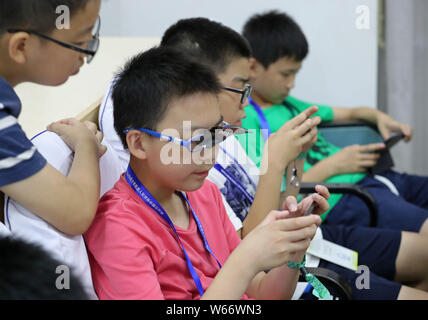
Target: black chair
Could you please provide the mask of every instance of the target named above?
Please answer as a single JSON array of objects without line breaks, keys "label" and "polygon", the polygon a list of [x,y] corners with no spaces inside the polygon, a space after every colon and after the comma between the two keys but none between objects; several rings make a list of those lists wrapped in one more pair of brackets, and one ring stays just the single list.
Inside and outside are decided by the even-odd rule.
[{"label": "black chair", "polygon": [[[350,285],[341,276],[334,272],[330,270],[323,268],[306,268],[307,271],[317,277],[318,279],[329,291],[334,300],[352,300],[352,289]],[[318,300],[312,293],[312,288],[310,291],[303,294],[300,299],[303,300]],[[298,281],[300,282],[304,282],[306,281],[303,275],[301,274]]]}]

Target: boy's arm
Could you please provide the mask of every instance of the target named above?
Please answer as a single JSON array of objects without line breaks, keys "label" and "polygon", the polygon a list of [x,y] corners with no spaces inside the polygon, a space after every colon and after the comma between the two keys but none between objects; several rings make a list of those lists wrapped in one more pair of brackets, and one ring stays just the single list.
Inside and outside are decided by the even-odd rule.
[{"label": "boy's arm", "polygon": [[[252,297],[258,300],[290,300],[294,294],[300,273],[299,270],[290,268],[285,265],[275,268],[266,273],[262,272],[254,278],[247,292],[248,296]],[[304,257],[305,253],[304,251],[297,253],[291,261],[300,263]]]},{"label": "boy's arm", "polygon": [[107,150],[99,144],[102,139],[102,134],[97,132],[95,124],[89,123],[83,123],[74,119],[67,119],[51,125],[47,128],[57,133],[68,145],[74,152],[74,159],[67,178],[48,164],[40,171],[27,179],[4,186],[0,190],[23,206],[51,224],[62,232],[72,235],[79,235],[86,231],[92,221],[96,210],[99,197],[100,179],[98,158]]},{"label": "boy's arm", "polygon": [[402,132],[405,136],[405,141],[407,142],[411,140],[413,133],[412,127],[406,124],[398,122],[388,115],[376,109],[368,107],[345,108],[343,107],[332,107],[334,115],[333,121],[341,121],[364,120],[376,124],[383,138],[386,139],[390,137],[391,133],[397,131]]},{"label": "boy's arm", "polygon": [[374,143],[376,144],[362,145],[354,145],[345,147],[335,154],[320,161],[310,169],[304,173],[303,180],[305,182],[319,182],[324,181],[331,177],[342,174],[362,173],[365,172],[376,164],[380,156],[379,151],[385,148],[384,143]]},{"label": "boy's arm", "polygon": [[45,220],[64,233],[72,235],[79,235],[85,232],[89,226],[95,214],[99,197],[99,181],[100,181],[97,151],[95,147],[82,145],[76,149],[73,163],[68,176],[64,176],[49,164],[36,174],[22,181],[0,188],[3,192],[26,208]]},{"label": "boy's arm", "polygon": [[[311,240],[315,234],[316,228],[322,220],[314,215],[292,219],[285,219],[287,212],[271,212],[262,223],[248,235],[230,255],[207,290],[202,298],[207,300],[224,299],[241,299],[245,292],[250,297],[258,299],[289,299],[293,295],[298,278],[298,271],[284,266],[287,261],[301,262]],[[261,270],[271,270],[267,275]],[[271,219],[279,219],[273,223]]]},{"label": "boy's arm", "polygon": [[318,162],[303,174],[302,182],[321,182],[325,181],[331,177],[337,175],[337,171],[335,168],[335,160],[330,156]]},{"label": "boy's arm", "polygon": [[[243,238],[262,221],[270,211],[279,209],[282,205],[282,199],[280,191],[284,172],[287,167],[302,151],[306,152],[309,147],[315,143],[317,135],[316,125],[322,120],[320,118],[312,119],[307,119],[319,109],[312,107],[286,123],[275,133],[270,136],[266,143],[264,148],[261,167],[267,166],[267,172],[260,176],[255,197],[248,214],[243,223],[243,227],[240,234]],[[304,161],[296,160],[296,164],[298,172],[301,178]],[[289,190],[294,188],[286,188],[290,191],[282,196],[286,196],[298,193],[299,189],[295,190]],[[292,169],[287,170],[287,178],[292,173]]]},{"label": "boy's arm", "polygon": [[[283,192],[280,192],[282,183],[283,173],[282,169],[277,169],[274,165],[270,166],[265,174],[260,176],[259,181],[254,199],[247,216],[243,223],[243,227],[238,234],[242,239],[253,229],[264,220],[267,214],[271,211],[281,209],[285,199],[289,196],[295,196],[299,193],[300,187],[295,187],[288,184],[292,176],[293,168],[290,166],[295,164],[291,161],[287,168],[287,190]],[[298,175],[298,180],[302,178],[304,159],[299,159],[295,161]]]},{"label": "boy's arm", "polygon": [[344,108],[346,107],[332,107],[334,118],[333,116],[333,121],[343,121],[364,120],[373,123],[377,123],[377,118],[379,111],[376,109],[368,107]]},{"label": "boy's arm", "polygon": [[263,220],[270,211],[274,210],[278,210],[280,201],[280,192],[282,181],[283,171],[279,170],[275,170],[272,165],[265,174],[259,177],[259,181],[254,199],[247,216],[243,223],[240,236],[243,238]]},{"label": "boy's arm", "polygon": [[[320,161],[310,169],[304,173],[303,182],[318,182],[325,181],[332,177],[340,174],[357,173],[366,172],[368,168],[374,167],[380,155],[374,152],[383,149],[385,145],[379,144],[370,144],[368,145],[355,145],[346,147],[337,153]],[[409,140],[412,134],[411,129],[404,125],[398,123],[387,115],[375,109],[367,107],[350,108],[338,107],[332,107],[334,116],[333,121],[342,121],[363,120],[377,124],[380,131],[383,137],[388,137],[390,133],[390,129],[399,128],[406,134]]]}]

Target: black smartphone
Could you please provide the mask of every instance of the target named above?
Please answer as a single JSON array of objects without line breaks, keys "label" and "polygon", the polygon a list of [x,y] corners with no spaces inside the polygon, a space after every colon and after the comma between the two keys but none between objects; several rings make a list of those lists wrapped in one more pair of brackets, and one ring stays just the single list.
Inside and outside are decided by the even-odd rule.
[{"label": "black smartphone", "polygon": [[385,149],[389,149],[391,148],[401,140],[405,138],[405,135],[401,132],[399,133],[392,133],[390,137],[386,140],[385,139],[384,143],[386,147]]},{"label": "black smartphone", "polygon": [[312,215],[312,213],[315,208],[317,204],[314,202],[312,202],[312,203],[308,209],[305,213],[304,216],[309,216],[311,213]]}]

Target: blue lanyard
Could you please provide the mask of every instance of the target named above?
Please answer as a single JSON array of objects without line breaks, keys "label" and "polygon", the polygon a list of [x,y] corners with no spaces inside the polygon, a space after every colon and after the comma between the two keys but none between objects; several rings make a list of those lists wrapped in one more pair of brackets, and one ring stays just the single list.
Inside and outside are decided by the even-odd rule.
[{"label": "blue lanyard", "polygon": [[[185,256],[188,268],[191,275],[195,283],[201,297],[204,293],[204,291],[199,277],[196,272],[184,247],[181,241],[172,221],[166,212],[153,196],[149,192],[143,185],[133,171],[129,165],[127,172],[126,171],[125,178],[128,183],[141,199],[162,217],[170,226],[173,230],[182,249]],[[210,248],[204,233],[202,225],[200,221],[192,207],[188,199],[184,193],[182,193],[183,196],[190,208],[198,228],[202,236],[206,250],[214,257],[218,264],[220,268],[222,267],[220,263],[215,256]]]},{"label": "blue lanyard", "polygon": [[268,139],[272,132],[269,124],[267,120],[262,111],[261,107],[250,97],[248,99],[250,104],[251,104],[256,112],[257,112],[260,124],[261,130],[262,128],[262,133],[265,141],[268,140]]},{"label": "blue lanyard", "polygon": [[[248,192],[244,186],[236,179],[221,165],[217,163],[216,163],[214,167],[217,170],[228,180],[238,188],[241,192],[250,202],[251,203],[253,203],[254,199],[254,197],[250,194]],[[230,158],[231,158],[241,171],[245,174],[253,188],[256,189],[256,187],[252,180],[244,169],[235,158],[231,155],[222,147],[220,147],[223,152]]]},{"label": "blue lanyard", "polygon": [[[271,134],[271,129],[269,124],[266,118],[263,113],[262,109],[252,98],[248,98],[249,101],[252,106],[257,113],[264,138],[265,142]],[[291,113],[293,117],[297,116],[295,109],[294,111],[294,106],[293,106],[285,101],[284,100],[283,104]]]}]

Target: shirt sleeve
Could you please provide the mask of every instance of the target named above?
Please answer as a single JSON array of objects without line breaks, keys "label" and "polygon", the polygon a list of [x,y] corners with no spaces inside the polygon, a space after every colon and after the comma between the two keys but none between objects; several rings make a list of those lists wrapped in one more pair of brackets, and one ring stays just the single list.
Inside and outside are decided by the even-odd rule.
[{"label": "shirt sleeve", "polygon": [[[85,239],[88,247],[94,285],[98,295],[101,300],[165,300],[163,296],[151,256],[151,249],[148,243],[141,236],[141,230],[137,230],[134,226],[140,225],[136,216],[132,214],[122,215],[120,217],[113,212],[115,210],[108,210],[95,219],[91,227],[85,235]],[[99,210],[103,210],[102,204]]]},{"label": "shirt sleeve", "polygon": [[0,110],[0,187],[21,181],[37,173],[43,169],[47,162],[32,143],[26,136],[16,118],[8,113]]}]

